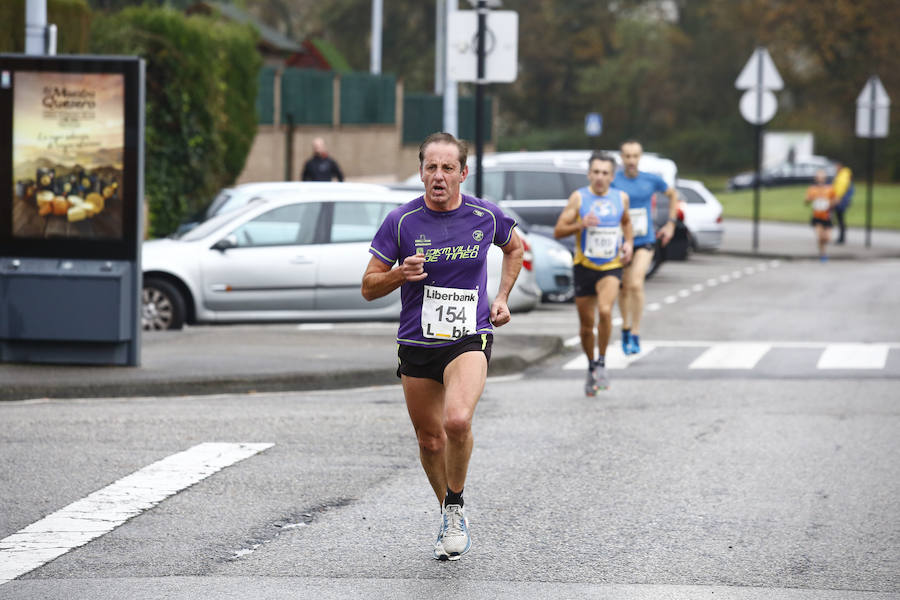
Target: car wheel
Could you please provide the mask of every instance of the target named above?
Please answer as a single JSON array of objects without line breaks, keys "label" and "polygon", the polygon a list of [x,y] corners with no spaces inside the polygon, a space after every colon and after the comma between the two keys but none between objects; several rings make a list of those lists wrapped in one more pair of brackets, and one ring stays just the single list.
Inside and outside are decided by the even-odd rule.
[{"label": "car wheel", "polygon": [[144,282],[142,294],[142,326],[144,331],[157,330],[177,330],[182,328],[185,320],[185,304],[182,295],[174,285],[165,280],[156,278],[147,278]]},{"label": "car wheel", "polygon": [[574,299],[574,288],[572,288],[567,291],[562,293],[557,293],[549,292],[543,294],[542,301],[549,303],[563,303],[572,302]]}]

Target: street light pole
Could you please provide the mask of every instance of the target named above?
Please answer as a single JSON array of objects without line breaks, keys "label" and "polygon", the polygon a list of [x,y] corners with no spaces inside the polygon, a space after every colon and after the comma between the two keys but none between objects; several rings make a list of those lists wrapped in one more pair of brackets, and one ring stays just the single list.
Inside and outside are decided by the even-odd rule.
[{"label": "street light pole", "polygon": [[372,0],[372,21],[371,44],[371,53],[370,72],[377,75],[381,73],[381,68],[382,58],[381,54],[382,50],[382,26],[383,0]]},{"label": "street light pole", "polygon": [[25,32],[25,54],[36,55],[56,55],[56,25],[47,25],[47,7],[46,0],[27,0],[26,7]]},{"label": "street light pole", "polygon": [[483,129],[484,111],[485,61],[485,46],[486,22],[488,10],[485,0],[478,0],[477,65],[475,121],[476,166],[475,181],[475,197],[482,197],[483,175],[482,166],[484,133]]},{"label": "street light pole", "polygon": [[444,56],[444,61],[443,76],[444,80],[443,91],[443,131],[458,137],[458,86],[456,80],[451,80],[448,76],[446,40],[448,36],[447,31],[447,25],[450,19],[449,15],[457,11],[458,5],[457,0],[443,0],[445,3],[444,29],[445,27],[444,42],[445,46],[443,50]]}]

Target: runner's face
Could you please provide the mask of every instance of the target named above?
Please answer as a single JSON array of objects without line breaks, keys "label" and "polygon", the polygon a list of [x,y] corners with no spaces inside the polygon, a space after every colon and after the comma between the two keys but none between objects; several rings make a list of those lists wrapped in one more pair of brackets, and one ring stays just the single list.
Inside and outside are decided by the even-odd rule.
[{"label": "runner's face", "polygon": [[613,165],[608,161],[599,159],[592,161],[588,175],[590,186],[594,192],[599,192],[598,196],[605,194],[609,187],[614,177]]},{"label": "runner's face", "polygon": [[465,179],[468,173],[467,166],[460,170],[459,151],[454,144],[437,142],[429,144],[425,149],[423,161],[420,170],[420,175],[425,187],[425,194],[427,205],[434,210],[451,210],[457,207],[460,185]]},{"label": "runner's face", "polygon": [[642,153],[642,148],[640,144],[634,143],[627,144],[624,144],[621,149],[621,157],[623,162],[625,174],[629,177],[634,178],[638,172],[638,166]]}]

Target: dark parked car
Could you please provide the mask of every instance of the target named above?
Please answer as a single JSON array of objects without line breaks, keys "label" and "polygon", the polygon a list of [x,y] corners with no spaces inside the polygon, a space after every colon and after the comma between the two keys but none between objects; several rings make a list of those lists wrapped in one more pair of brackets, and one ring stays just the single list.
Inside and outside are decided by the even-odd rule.
[{"label": "dark parked car", "polygon": [[[819,169],[824,170],[829,181],[833,178],[837,171],[836,164],[829,159],[821,156],[810,156],[797,159],[793,162],[785,162],[773,167],[761,170],[760,185],[764,187],[770,187],[790,185],[811,185],[814,181],[815,174]],[[728,189],[735,190],[753,188],[756,180],[756,171],[747,171],[739,174],[728,180]]]}]

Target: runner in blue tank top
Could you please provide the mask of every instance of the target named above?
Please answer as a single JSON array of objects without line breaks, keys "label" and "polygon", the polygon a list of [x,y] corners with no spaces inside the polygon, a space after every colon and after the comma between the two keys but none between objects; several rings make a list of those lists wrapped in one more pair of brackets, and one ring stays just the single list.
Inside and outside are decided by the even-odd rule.
[{"label": "runner in blue tank top", "polygon": [[[659,238],[663,246],[667,245],[674,235],[678,204],[677,192],[657,175],[639,171],[638,166],[642,153],[641,144],[633,139],[623,143],[620,148],[624,169],[616,175],[611,185],[626,192],[630,199],[630,213],[635,235],[633,260],[623,271],[623,280],[619,305],[623,320],[622,331],[622,347],[625,354],[636,354],[640,352],[640,328],[644,305],[644,283],[646,274],[653,257],[655,241]],[[669,220],[659,231],[655,231],[652,209],[652,196],[662,192],[669,198]]]},{"label": "runner in blue tank top", "polygon": [[[561,214],[554,229],[554,237],[560,238],[575,234],[577,238],[574,265],[575,304],[578,312],[582,347],[588,359],[588,372],[584,390],[587,396],[594,396],[599,389],[608,389],[609,381],[605,366],[605,356],[612,329],[612,309],[619,292],[622,269],[631,259],[633,244],[632,225],[629,212],[629,198],[627,193],[610,188],[616,165],[612,156],[595,152],[590,158],[588,174],[589,186],[572,192],[567,205]],[[597,323],[595,339],[594,328],[595,319]]]},{"label": "runner in blue tank top", "polygon": [[[368,300],[380,298],[400,287],[402,306],[397,338],[400,375],[408,411],[418,439],[420,460],[441,506],[441,523],[432,556],[440,560],[457,560],[472,546],[462,496],[473,443],[471,424],[476,405],[484,388],[492,341],[492,326],[502,326],[510,320],[507,300],[522,265],[523,246],[515,230],[516,223],[491,202],[460,194],[460,185],[468,175],[465,144],[448,133],[433,133],[419,148],[420,173],[426,194],[392,211],[382,224],[369,249],[372,256],[362,281],[362,295]],[[492,302],[486,295],[486,260],[491,243],[500,247],[504,253],[499,291]]]}]

